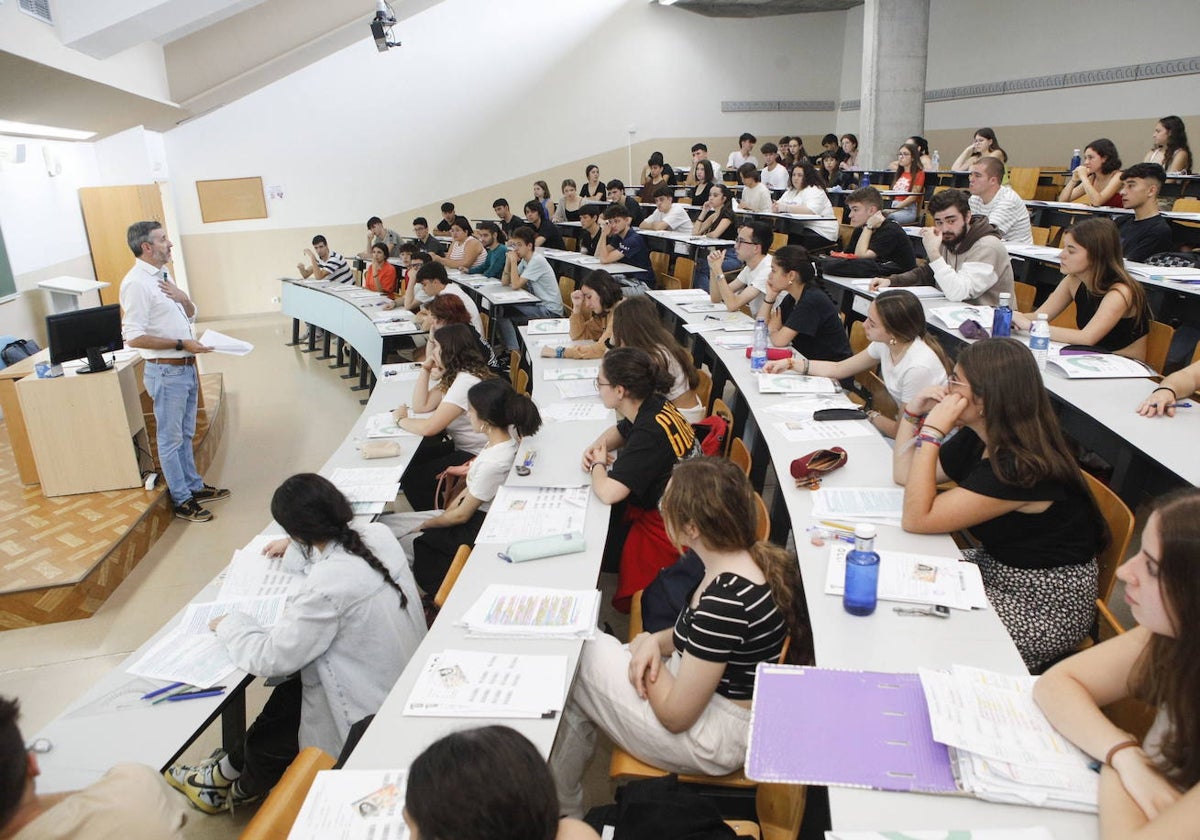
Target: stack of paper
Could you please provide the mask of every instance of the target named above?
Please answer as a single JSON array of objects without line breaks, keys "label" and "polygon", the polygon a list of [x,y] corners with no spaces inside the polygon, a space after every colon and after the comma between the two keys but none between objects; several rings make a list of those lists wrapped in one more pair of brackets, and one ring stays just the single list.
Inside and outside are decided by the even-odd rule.
[{"label": "stack of paper", "polygon": [[563,318],[558,319],[541,319],[529,321],[527,325],[527,332],[532,335],[540,335],[565,334],[569,333],[570,325],[569,319]]},{"label": "stack of paper", "polygon": [[699,302],[706,301],[710,299],[708,292],[702,289],[681,289],[677,290],[658,290],[651,295],[673,303],[679,304],[687,302]]},{"label": "stack of paper", "polygon": [[710,301],[697,301],[680,304],[680,307],[683,311],[691,313],[701,313],[728,312],[728,309],[723,302],[714,302]]},{"label": "stack of paper", "polygon": [[223,574],[221,588],[216,600],[226,602],[280,595],[287,597],[296,594],[304,580],[303,575],[290,572],[284,566],[284,557],[270,558],[261,553],[266,540],[257,536],[246,548],[236,550],[230,564]]},{"label": "stack of paper", "polygon": [[476,544],[491,543],[509,543],[514,541],[584,531],[590,487],[553,487],[501,486],[493,500],[483,525],[476,539]]},{"label": "stack of paper", "polygon": [[430,657],[417,679],[404,710],[404,715],[439,717],[532,718],[552,717],[563,709],[568,687],[567,657],[563,655],[529,655],[461,650],[445,650]]},{"label": "stack of paper", "polygon": [[813,395],[836,394],[839,389],[837,383],[833,380],[828,378],[812,376],[804,376],[792,373],[784,374],[759,374],[758,379],[759,392],[765,394],[796,394]]},{"label": "stack of paper", "polygon": [[592,637],[596,629],[600,603],[599,590],[565,590],[536,587],[522,587],[493,584],[488,587],[475,603],[463,615],[461,622],[467,629],[467,635],[474,637],[570,639],[587,639]]},{"label": "stack of paper", "polygon": [[205,687],[217,685],[237,669],[224,646],[213,633],[191,634],[179,627],[165,634],[136,661],[125,669],[128,673],[146,678],[171,682],[179,682],[198,687]]},{"label": "stack of paper", "polygon": [[841,488],[824,487],[814,492],[811,513],[814,519],[848,520],[858,522],[868,522],[899,526],[902,514],[903,500],[903,488],[847,487]]},{"label": "stack of paper", "polygon": [[[880,551],[878,596],[880,600],[945,606],[961,610],[986,609],[989,605],[978,567],[955,558],[920,555],[889,551]],[[853,548],[843,542],[831,546],[825,590],[826,594],[840,596],[844,593],[845,568],[845,556]]]},{"label": "stack of paper", "polygon": [[612,417],[611,410],[601,404],[584,402],[557,402],[539,410],[544,422],[610,421]]},{"label": "stack of paper", "polygon": [[[853,403],[842,393],[828,396],[805,398],[776,402],[766,407],[765,411],[792,420],[812,420],[814,412],[822,409],[833,408],[846,408],[850,409],[861,408]],[[848,421],[833,421],[835,424]]]},{"label": "stack of paper", "polygon": [[1154,376],[1156,372],[1143,362],[1114,354],[1102,353],[1085,353],[1081,354],[1059,354],[1048,358],[1048,366],[1070,379],[1111,378],[1142,378]]},{"label": "stack of paper", "polygon": [[597,364],[596,366],[567,367],[547,367],[543,372],[543,380],[548,381],[595,380],[601,371]]},{"label": "stack of paper", "polygon": [[992,307],[984,305],[955,304],[951,305],[934,307],[929,310],[927,316],[929,320],[933,320],[952,330],[957,330],[966,320],[974,320],[990,332],[993,321],[994,311]]},{"label": "stack of paper", "polygon": [[368,416],[365,430],[368,438],[392,438],[406,435],[415,437],[419,436],[400,427],[395,420],[391,412],[382,412]]},{"label": "stack of paper", "polygon": [[254,348],[251,343],[226,335],[210,328],[206,330],[199,340],[201,344],[212,348],[213,352],[241,356],[249,354]]},{"label": "stack of paper", "polygon": [[394,501],[400,490],[400,479],[402,472],[401,467],[384,467],[346,468],[336,468],[329,477],[330,481],[343,493],[351,504],[356,515],[362,515],[383,512],[385,505]]},{"label": "stack of paper", "polygon": [[555,382],[555,386],[563,399],[573,399],[591,397],[595,397],[599,394],[596,383],[595,378],[587,379],[564,380]]},{"label": "stack of paper", "polygon": [[406,775],[404,770],[342,770],[323,770],[316,775],[288,836],[289,840],[380,840],[384,838],[406,840],[408,834],[403,817]]},{"label": "stack of paper", "polygon": [[859,420],[837,421],[818,421],[811,419],[793,419],[775,424],[775,428],[790,442],[801,442],[844,439],[845,438],[874,435],[875,431],[869,424]]}]

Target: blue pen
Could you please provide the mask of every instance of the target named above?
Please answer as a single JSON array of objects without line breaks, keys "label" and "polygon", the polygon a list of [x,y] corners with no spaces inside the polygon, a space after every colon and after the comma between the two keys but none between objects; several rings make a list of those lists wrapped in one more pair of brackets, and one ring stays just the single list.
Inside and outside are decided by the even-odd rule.
[{"label": "blue pen", "polygon": [[223,695],[225,692],[225,686],[221,686],[201,691],[175,694],[166,698],[168,702],[172,702],[210,697]]},{"label": "blue pen", "polygon": [[1165,406],[1168,408],[1189,408],[1193,407],[1193,404],[1189,402],[1177,402]]},{"label": "blue pen", "polygon": [[181,682],[177,682],[152,691],[142,695],[140,699],[145,700],[151,699],[172,690],[185,687],[188,684]]}]

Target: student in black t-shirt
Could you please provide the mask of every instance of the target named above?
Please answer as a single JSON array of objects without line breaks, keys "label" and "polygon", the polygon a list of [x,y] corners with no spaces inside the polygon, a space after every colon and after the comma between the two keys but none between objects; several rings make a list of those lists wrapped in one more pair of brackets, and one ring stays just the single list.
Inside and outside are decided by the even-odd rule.
[{"label": "student in black t-shirt", "polygon": [[[700,453],[692,427],[665,395],[673,381],[665,367],[640,348],[622,347],[605,354],[596,384],[604,406],[617,411],[620,420],[583,451],[582,468],[591,475],[593,489],[601,501],[611,505],[626,502],[623,512],[615,512],[605,552],[605,566],[611,568],[611,561],[619,556],[619,578],[613,606],[626,613],[633,593],[645,587],[660,569],[676,561],[679,553],[666,535],[657,504],[676,464]],[[617,448],[622,451],[609,472],[608,467]]]},{"label": "student in black t-shirt", "polygon": [[653,633],[641,633],[626,647],[610,634],[598,634],[584,645],[577,674],[550,761],[562,812],[571,817],[582,813],[582,775],[593,750],[595,727],[640,759],[668,771],[723,775],[743,765],[749,734],[749,711],[757,663],[779,661],[785,639],[792,637],[791,662],[811,662],[811,645],[804,599],[796,563],[783,549],[756,538],[755,496],[746,475],[727,458],[703,457],[680,464],[661,498],[662,517],[673,540],[691,547],[703,564],[704,576],[672,627]]},{"label": "student in black t-shirt", "polygon": [[1123,185],[1120,194],[1123,206],[1134,211],[1133,216],[1121,216],[1117,220],[1124,259],[1136,262],[1143,262],[1152,255],[1173,250],[1173,238],[1171,228],[1159,211],[1158,197],[1166,179],[1165,169],[1154,163],[1139,163],[1126,168],[1122,174]]},{"label": "student in black t-shirt", "polygon": [[[1089,631],[1094,620],[1098,570],[1095,556],[1105,543],[1106,527],[1066,441],[1032,355],[1021,342],[1006,337],[979,341],[961,351],[948,385],[927,388],[905,406],[894,449],[894,480],[905,486],[902,525],[908,532],[946,533],[969,528],[982,547],[963,551],[965,559],[978,565],[989,600],[1006,627],[1027,667],[1035,673],[1074,648]],[[951,478],[958,486],[939,494],[936,485]]]},{"label": "student in black t-shirt", "polygon": [[561,250],[565,249],[562,236],[554,222],[547,217],[543,206],[538,200],[533,199],[525,203],[523,210],[528,226],[534,230],[536,247]]},{"label": "student in black t-shirt", "polygon": [[[885,200],[875,187],[864,187],[850,193],[846,200],[850,224],[854,227],[847,249],[858,260],[875,260],[871,268],[879,275],[887,275],[910,270],[917,266],[911,243],[901,226],[883,216],[882,209]],[[827,261],[824,267],[826,273],[854,276],[872,276],[862,272],[832,270]]]},{"label": "student in black t-shirt", "polygon": [[765,304],[771,308],[767,323],[772,347],[792,346],[806,359],[832,361],[840,361],[852,355],[846,331],[839,317],[837,308],[825,291],[816,284],[815,270],[806,250],[802,246],[788,245],[774,253]]}]

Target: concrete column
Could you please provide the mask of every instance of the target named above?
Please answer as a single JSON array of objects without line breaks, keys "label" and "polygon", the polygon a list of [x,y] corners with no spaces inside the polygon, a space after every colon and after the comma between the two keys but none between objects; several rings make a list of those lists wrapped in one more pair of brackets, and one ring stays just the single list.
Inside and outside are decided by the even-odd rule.
[{"label": "concrete column", "polygon": [[859,165],[865,168],[881,168],[894,159],[895,152],[904,138],[913,135],[923,135],[929,16],[929,0],[866,0],[864,12],[862,71],[861,118],[859,134],[861,156]]}]

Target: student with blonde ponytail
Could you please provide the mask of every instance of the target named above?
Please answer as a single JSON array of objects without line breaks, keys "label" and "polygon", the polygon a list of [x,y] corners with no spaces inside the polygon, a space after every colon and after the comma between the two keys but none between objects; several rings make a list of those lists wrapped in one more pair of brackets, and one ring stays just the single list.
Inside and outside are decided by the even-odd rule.
[{"label": "student with blonde ponytail", "polygon": [[195,807],[210,814],[262,797],[275,785],[301,748],[316,746],[335,756],[340,753],[352,724],[377,711],[426,633],[426,626],[418,592],[401,546],[383,524],[356,525],[349,502],[327,478],[309,473],[291,476],[276,490],[271,503],[271,515],[288,536],[266,545],[264,555],[283,558],[284,566],[306,575],[300,589],[273,627],[262,627],[253,617],[236,611],[213,620],[210,626],[239,669],[260,676],[278,678],[300,674],[277,685],[241,744],[232,745],[227,755],[223,749],[197,765],[174,765],[164,773],[168,783],[185,794]]},{"label": "student with blonde ponytail", "polygon": [[742,766],[745,757],[756,666],[780,659],[785,639],[792,638],[791,661],[811,663],[811,638],[797,564],[782,548],[756,540],[756,506],[750,482],[738,467],[725,458],[700,457],[677,465],[660,503],[667,531],[676,546],[688,545],[704,564],[704,578],[671,629],[638,635],[627,647],[608,634],[598,634],[584,645],[577,674],[550,759],[562,814],[575,817],[583,813],[582,776],[594,748],[597,726],[614,742],[643,761],[673,772],[724,775]]}]

